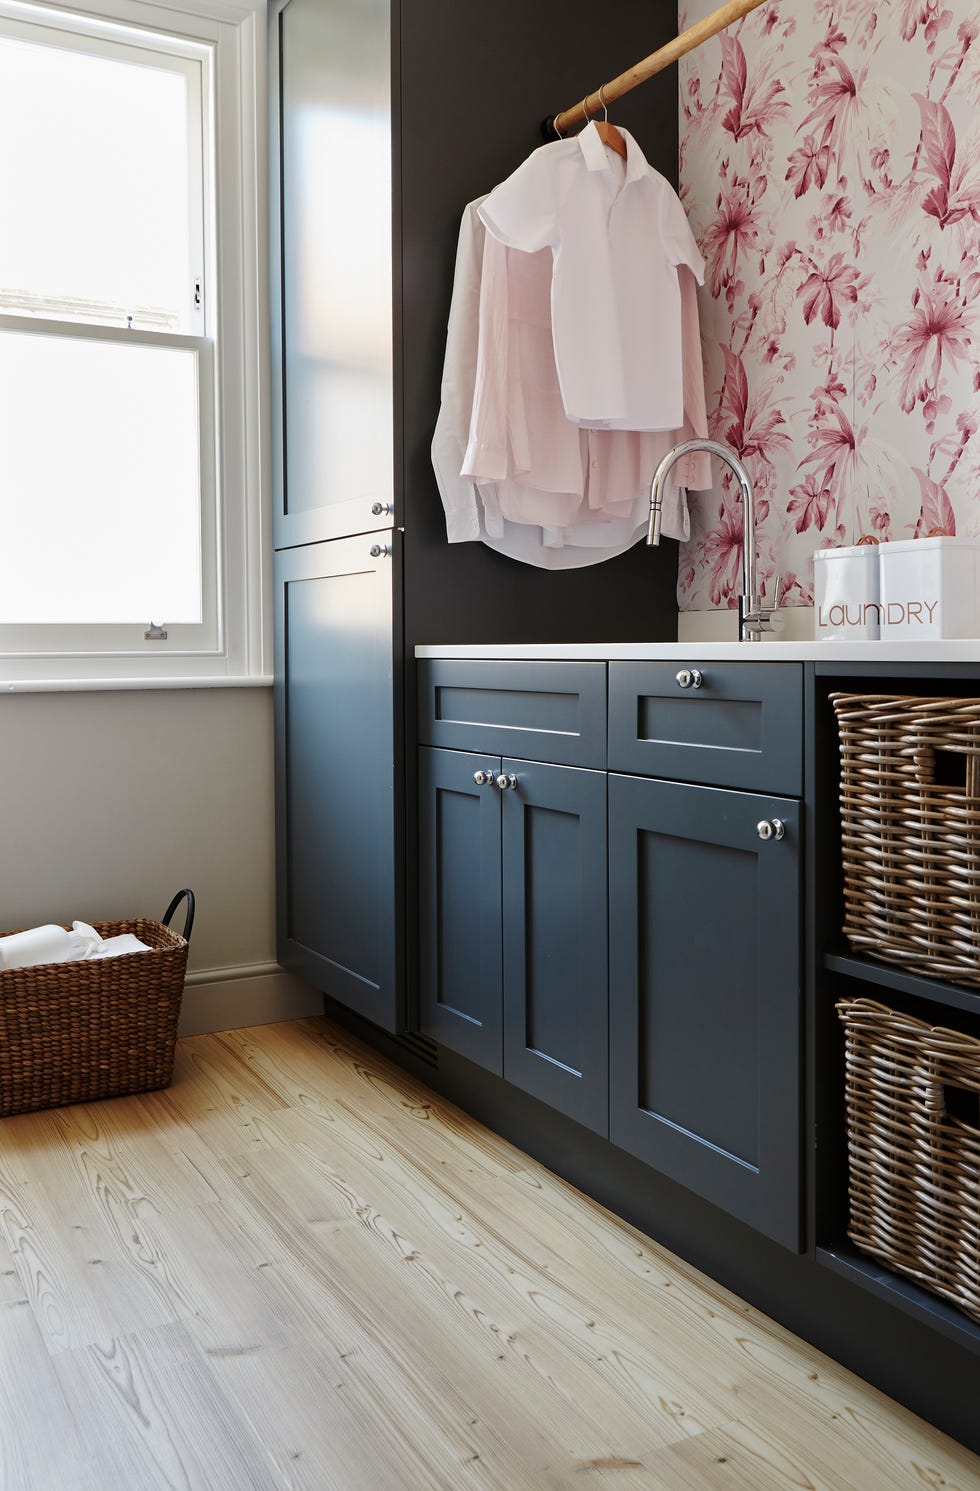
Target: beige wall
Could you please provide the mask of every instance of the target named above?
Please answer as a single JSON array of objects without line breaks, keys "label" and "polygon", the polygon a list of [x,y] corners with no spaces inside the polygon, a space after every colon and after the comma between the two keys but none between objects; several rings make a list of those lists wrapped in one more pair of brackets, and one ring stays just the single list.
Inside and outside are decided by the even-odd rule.
[{"label": "beige wall", "polygon": [[[284,986],[267,975],[275,956],[273,742],[272,690],[265,688],[42,693],[0,697],[0,743],[3,852],[0,856],[0,931],[75,918],[92,921],[139,915],[161,917],[172,894],[185,883],[195,891],[199,906],[188,966],[207,978],[205,970],[249,967],[252,989],[261,989],[272,1019]],[[236,999],[246,1022],[263,1017],[264,1004],[247,995],[244,984],[222,984],[216,1024],[234,1024]],[[294,986],[283,1014],[296,1013]]]}]

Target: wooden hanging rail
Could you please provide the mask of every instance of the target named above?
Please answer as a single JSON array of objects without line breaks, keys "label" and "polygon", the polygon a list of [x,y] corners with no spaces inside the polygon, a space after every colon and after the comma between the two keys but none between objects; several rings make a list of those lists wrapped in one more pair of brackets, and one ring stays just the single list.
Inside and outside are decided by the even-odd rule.
[{"label": "wooden hanging rail", "polygon": [[667,67],[760,5],[765,0],[729,0],[725,4],[701,21],[697,22],[671,41],[578,103],[546,121],[546,133],[550,139],[578,123],[584,123],[602,108]]}]

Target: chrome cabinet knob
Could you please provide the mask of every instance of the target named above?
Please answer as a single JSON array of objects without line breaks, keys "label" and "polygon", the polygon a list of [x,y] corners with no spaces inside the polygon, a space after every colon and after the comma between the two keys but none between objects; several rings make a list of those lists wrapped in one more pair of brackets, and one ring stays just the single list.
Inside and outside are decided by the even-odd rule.
[{"label": "chrome cabinet knob", "polygon": [[375,501],[372,505],[370,511],[373,516],[391,515],[392,507],[389,502]]},{"label": "chrome cabinet knob", "polygon": [[481,786],[493,781],[493,774],[482,770],[477,770],[474,774],[474,781],[476,785]]},{"label": "chrome cabinet knob", "polygon": [[771,820],[762,820],[757,825],[757,834],[760,839],[766,841],[771,839],[782,840],[785,836],[785,825],[780,819],[775,818]]},{"label": "chrome cabinet knob", "polygon": [[518,785],[518,777],[514,774],[506,774],[502,773],[496,777],[496,786],[501,790],[512,789],[516,789]]},{"label": "chrome cabinet knob", "polygon": [[376,543],[372,545],[369,552],[371,557],[376,559],[383,557],[389,557],[391,553],[390,546]]},{"label": "chrome cabinet knob", "polygon": [[676,675],[676,681],[682,689],[692,688],[697,689],[701,687],[703,682],[703,676],[700,670],[696,669],[681,669]]}]

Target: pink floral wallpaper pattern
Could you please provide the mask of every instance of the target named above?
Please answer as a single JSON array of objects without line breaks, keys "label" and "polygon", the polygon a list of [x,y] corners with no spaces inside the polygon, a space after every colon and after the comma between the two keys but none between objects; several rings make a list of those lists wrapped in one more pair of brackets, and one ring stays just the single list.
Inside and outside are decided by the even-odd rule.
[{"label": "pink floral wallpaper pattern", "polygon": [[[770,594],[778,574],[785,605],[812,603],[812,550],[860,540],[980,531],[980,11],[976,0],[766,0],[764,6],[681,61],[681,195],[708,266],[700,303],[711,433],[742,455],[759,494],[762,571]],[[680,550],[679,603],[682,611],[733,606],[740,586],[741,518],[737,496],[719,474],[716,491],[692,495],[692,539]],[[682,28],[710,13],[717,0],[696,0],[680,18]]]}]

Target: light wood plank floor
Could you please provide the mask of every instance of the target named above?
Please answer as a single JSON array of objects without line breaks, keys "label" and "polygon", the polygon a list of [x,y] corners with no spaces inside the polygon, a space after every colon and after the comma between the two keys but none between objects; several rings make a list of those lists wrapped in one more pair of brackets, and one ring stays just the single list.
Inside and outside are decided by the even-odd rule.
[{"label": "light wood plank floor", "polygon": [[326,1022],[311,1020],[183,1040],[174,1085],[166,1092],[0,1121],[0,1486],[3,1491],[282,1491],[452,1491],[607,1487],[699,1491],[889,1491],[980,1488],[980,1461],[557,1179],[538,1164]]}]

